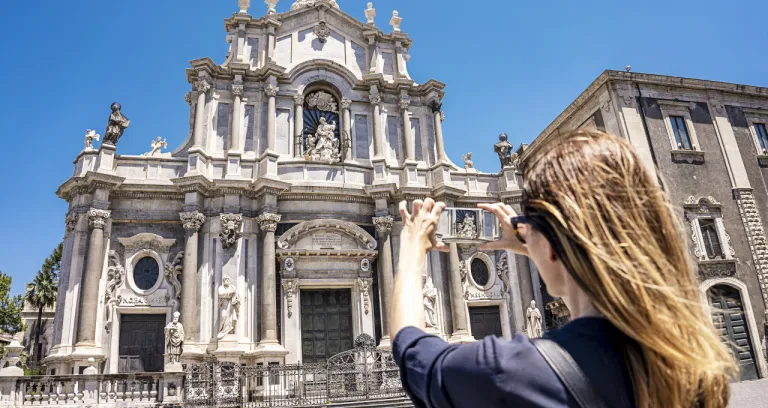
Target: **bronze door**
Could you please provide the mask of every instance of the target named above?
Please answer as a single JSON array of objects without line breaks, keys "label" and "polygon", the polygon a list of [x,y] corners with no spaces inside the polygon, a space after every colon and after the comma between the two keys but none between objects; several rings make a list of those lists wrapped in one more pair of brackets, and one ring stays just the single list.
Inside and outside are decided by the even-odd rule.
[{"label": "bronze door", "polygon": [[500,316],[500,310],[499,306],[484,306],[480,307],[469,307],[470,321],[472,335],[476,340],[480,340],[489,335],[502,336],[502,330]]},{"label": "bronze door", "polygon": [[159,372],[164,370],[164,328],[166,321],[166,314],[156,314],[148,315],[140,314],[138,315],[122,315],[120,328],[119,349],[119,360],[118,369],[119,373],[138,372]]},{"label": "bronze door", "polygon": [[722,342],[727,346],[739,363],[741,380],[749,380],[758,379],[757,369],[753,350],[740,293],[736,288],[726,285],[717,285],[708,290],[710,302],[712,306],[712,317],[714,325],[720,336]]},{"label": "bronze door", "polygon": [[313,363],[324,362],[333,355],[353,348],[351,289],[325,289],[321,290],[300,290],[301,304],[302,358],[302,363]]}]

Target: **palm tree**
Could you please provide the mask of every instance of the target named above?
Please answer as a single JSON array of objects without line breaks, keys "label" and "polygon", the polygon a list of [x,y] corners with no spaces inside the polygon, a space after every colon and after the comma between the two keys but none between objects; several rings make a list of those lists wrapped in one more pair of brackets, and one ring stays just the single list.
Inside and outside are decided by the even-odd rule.
[{"label": "palm tree", "polygon": [[25,301],[38,309],[37,324],[34,346],[35,366],[38,366],[41,358],[40,341],[40,337],[42,329],[42,315],[45,308],[49,308],[55,305],[58,286],[58,272],[59,271],[63,245],[59,244],[49,257],[45,261],[41,269],[35,276],[32,282],[27,284],[25,297]]}]

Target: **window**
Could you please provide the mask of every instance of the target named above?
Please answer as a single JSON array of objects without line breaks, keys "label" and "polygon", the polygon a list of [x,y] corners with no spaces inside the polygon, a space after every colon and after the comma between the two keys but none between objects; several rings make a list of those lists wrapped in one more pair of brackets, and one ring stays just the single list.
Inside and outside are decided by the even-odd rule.
[{"label": "window", "polygon": [[754,123],[754,128],[755,132],[759,145],[760,149],[760,153],[764,154],[768,154],[768,132],[766,129],[766,123]]},{"label": "window", "polygon": [[694,150],[693,144],[692,144],[685,121],[685,118],[681,116],[669,116],[670,124],[672,128],[675,138],[676,143],[679,150]]},{"label": "window", "polygon": [[137,287],[142,290],[149,290],[156,284],[159,276],[159,265],[155,259],[151,257],[143,257],[135,264],[133,275],[134,281]]},{"label": "window", "polygon": [[706,254],[708,259],[723,259],[725,258],[724,254],[718,233],[716,224],[714,219],[710,218],[699,218],[699,224]]},{"label": "window", "polygon": [[484,287],[488,285],[490,277],[489,273],[488,266],[484,261],[478,258],[474,258],[471,262],[470,266],[472,278],[477,285],[481,287]]}]

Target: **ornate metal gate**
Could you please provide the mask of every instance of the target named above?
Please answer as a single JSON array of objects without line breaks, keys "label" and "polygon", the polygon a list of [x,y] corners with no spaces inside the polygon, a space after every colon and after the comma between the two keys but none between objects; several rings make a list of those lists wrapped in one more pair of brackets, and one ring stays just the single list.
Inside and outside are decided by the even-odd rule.
[{"label": "ornate metal gate", "polygon": [[213,370],[216,362],[206,362],[208,363],[192,364],[187,365],[186,369],[184,386],[185,392],[185,406],[192,407],[209,407],[213,405]]},{"label": "ornate metal gate", "polygon": [[328,374],[327,389],[329,401],[337,401],[363,399],[384,398],[402,395],[403,391],[400,381],[399,372],[392,356],[391,352],[378,350],[375,345],[375,341],[368,334],[362,334],[355,339],[355,348],[335,355],[328,360],[327,365]]}]

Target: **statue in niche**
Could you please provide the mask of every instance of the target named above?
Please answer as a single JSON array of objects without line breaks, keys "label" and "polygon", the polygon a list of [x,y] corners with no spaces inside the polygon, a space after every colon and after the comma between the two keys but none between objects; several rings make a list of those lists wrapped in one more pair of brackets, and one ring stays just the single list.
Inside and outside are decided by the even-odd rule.
[{"label": "statue in niche", "polygon": [[437,290],[434,285],[431,278],[426,275],[423,275],[423,300],[425,315],[425,323],[427,328],[438,328],[438,323],[435,309],[436,305]]},{"label": "statue in niche", "polygon": [[218,305],[220,310],[218,339],[222,339],[229,334],[235,333],[236,324],[238,319],[240,300],[239,296],[236,292],[235,287],[231,285],[229,276],[224,276],[222,285],[218,289],[219,303]]},{"label": "statue in niche", "polygon": [[475,219],[474,215],[468,212],[457,226],[457,236],[460,238],[473,239],[477,238]]},{"label": "statue in niche", "polygon": [[116,146],[125,129],[129,126],[130,120],[121,113],[121,104],[115,101],[111,106],[112,113],[110,114],[103,142],[109,144]]},{"label": "statue in niche", "polygon": [[526,334],[527,334],[529,338],[537,338],[542,336],[542,317],[540,312],[536,306],[535,300],[532,300],[526,312],[527,320]]},{"label": "statue in niche", "polygon": [[183,325],[179,321],[180,312],[174,312],[172,321],[165,327],[166,345],[166,353],[168,356],[169,364],[176,364],[180,363],[180,357],[183,351],[184,333]]},{"label": "statue in niche", "polygon": [[499,158],[502,168],[509,167],[513,167],[513,161],[512,154],[513,145],[507,141],[508,135],[505,133],[501,133],[498,138],[499,138],[499,142],[494,145],[494,150],[497,154]]},{"label": "statue in niche", "polygon": [[328,163],[336,163],[340,161],[339,146],[339,141],[335,138],[336,124],[334,120],[329,124],[324,117],[320,117],[316,133],[307,138],[308,149],[305,158],[315,161],[322,161]]}]

